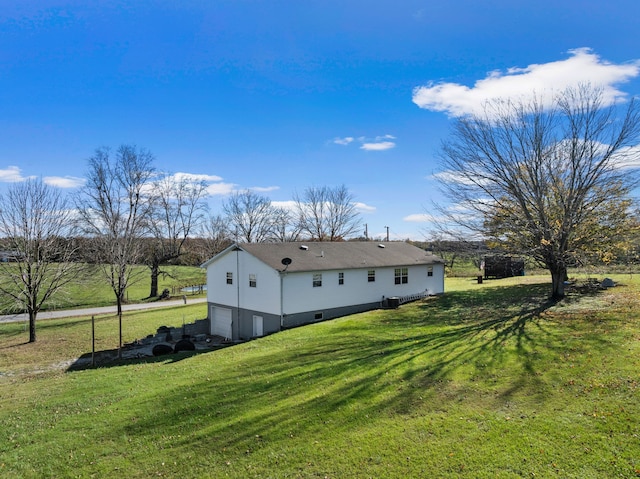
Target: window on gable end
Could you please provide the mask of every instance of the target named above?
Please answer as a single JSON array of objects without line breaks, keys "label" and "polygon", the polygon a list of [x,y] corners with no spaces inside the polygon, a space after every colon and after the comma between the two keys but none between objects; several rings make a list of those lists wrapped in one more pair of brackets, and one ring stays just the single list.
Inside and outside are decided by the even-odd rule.
[{"label": "window on gable end", "polygon": [[344,274],[343,272],[339,272],[338,275],[338,284],[340,285],[344,285]]},{"label": "window on gable end", "polygon": [[233,284],[233,273],[231,272],[227,272],[226,275],[226,284],[231,285]]},{"label": "window on gable end", "polygon": [[375,270],[368,270],[368,282],[375,282]]},{"label": "window on gable end", "polygon": [[314,273],[313,276],[313,287],[321,287],[322,285],[322,274],[320,273]]},{"label": "window on gable end", "polygon": [[257,281],[256,274],[249,274],[249,286],[252,287],[257,287]]}]

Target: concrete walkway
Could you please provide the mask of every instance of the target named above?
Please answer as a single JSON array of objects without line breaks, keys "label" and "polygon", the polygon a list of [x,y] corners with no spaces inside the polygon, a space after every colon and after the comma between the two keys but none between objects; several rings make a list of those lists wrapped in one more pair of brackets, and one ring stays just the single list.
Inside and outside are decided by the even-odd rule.
[{"label": "concrete walkway", "polygon": [[[50,311],[41,311],[37,316],[37,320],[56,319],[70,317],[99,315],[110,314],[116,315],[116,306],[108,306],[106,307],[98,307],[81,309]],[[122,305],[123,312],[141,310],[160,308],[166,308],[180,306],[185,304],[184,300],[179,300],[159,301],[148,303],[132,304]],[[24,313],[9,315],[0,315],[0,323],[15,322],[24,322],[28,321],[28,315]],[[187,297],[187,305],[207,302],[205,298],[197,298],[191,299]]]}]

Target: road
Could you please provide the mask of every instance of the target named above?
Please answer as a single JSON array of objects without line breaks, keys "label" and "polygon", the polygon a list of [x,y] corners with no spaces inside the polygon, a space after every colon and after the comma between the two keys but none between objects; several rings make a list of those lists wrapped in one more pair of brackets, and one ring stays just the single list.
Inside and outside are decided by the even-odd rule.
[{"label": "road", "polygon": [[[86,316],[109,314],[116,314],[116,306],[109,306],[107,307],[98,307],[81,309],[50,311],[43,311],[37,314],[37,320],[56,319],[69,317]],[[180,300],[160,301],[148,303],[132,304],[123,305],[123,311],[131,311],[180,306],[185,304],[184,300]],[[0,323],[15,322],[26,322],[29,316],[25,313],[20,314],[6,315],[0,315]],[[197,303],[202,303],[206,302],[206,298],[197,298],[191,299],[187,297],[186,305]]]}]

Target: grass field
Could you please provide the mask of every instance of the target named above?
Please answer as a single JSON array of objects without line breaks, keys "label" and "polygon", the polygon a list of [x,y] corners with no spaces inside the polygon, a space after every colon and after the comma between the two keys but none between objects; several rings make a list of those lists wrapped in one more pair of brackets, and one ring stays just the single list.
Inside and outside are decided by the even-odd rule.
[{"label": "grass field", "polygon": [[[109,306],[115,304],[115,296],[100,270],[90,270],[86,275],[71,283],[58,293],[46,304],[43,310],[59,310],[99,306]],[[204,270],[198,267],[182,266],[167,266],[163,269],[169,274],[159,276],[159,293],[166,288],[178,295],[183,295],[179,291],[181,287],[198,285],[206,283],[206,274]],[[150,289],[150,270],[145,266],[137,266],[134,270],[133,280],[126,292],[125,303],[138,303],[148,300]],[[0,314],[20,313],[13,304],[0,305]]]},{"label": "grass field", "polygon": [[[0,324],[0,476],[9,478],[124,477],[390,478],[437,477],[499,478],[538,477],[587,478],[640,477],[640,281],[635,275],[614,276],[619,286],[602,292],[570,293],[565,302],[548,303],[548,278],[531,276],[478,283],[466,278],[447,279],[445,296],[405,305],[399,309],[375,311],[294,329],[214,352],[179,355],[71,372],[59,366],[88,350],[88,319],[78,318],[40,323],[38,344],[28,344],[19,324]],[[204,304],[173,309],[125,315],[125,341],[141,337],[163,324],[178,324],[207,314]],[[117,340],[115,317],[100,318],[101,347],[111,348]]]}]

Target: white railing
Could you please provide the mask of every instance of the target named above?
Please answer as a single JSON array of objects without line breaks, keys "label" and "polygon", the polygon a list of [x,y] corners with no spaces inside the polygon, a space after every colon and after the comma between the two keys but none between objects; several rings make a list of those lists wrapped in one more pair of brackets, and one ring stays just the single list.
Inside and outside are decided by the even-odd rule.
[{"label": "white railing", "polygon": [[411,295],[405,296],[399,298],[399,304],[403,304],[427,297],[429,294],[428,289],[423,292]]}]

